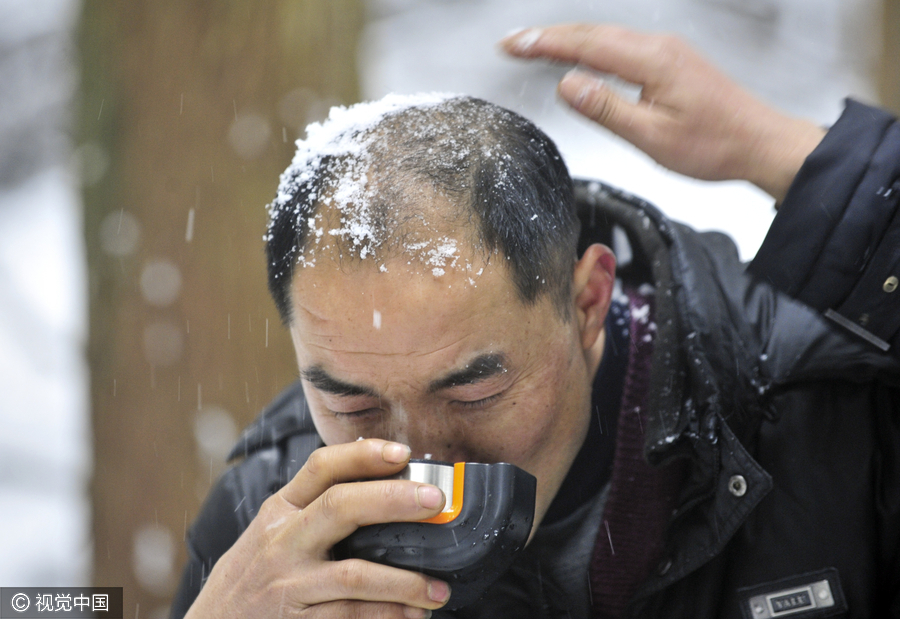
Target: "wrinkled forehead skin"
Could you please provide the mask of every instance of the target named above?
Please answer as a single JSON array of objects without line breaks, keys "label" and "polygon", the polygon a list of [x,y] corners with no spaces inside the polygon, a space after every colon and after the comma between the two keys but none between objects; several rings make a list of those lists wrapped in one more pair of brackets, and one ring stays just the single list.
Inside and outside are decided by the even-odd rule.
[{"label": "wrinkled forehead skin", "polygon": [[[512,462],[538,477],[537,519],[542,518],[583,441],[589,421],[590,373],[580,344],[578,321],[564,321],[547,294],[527,305],[516,292],[502,254],[483,255],[467,245],[460,245],[455,266],[435,267],[403,252],[382,262],[376,259],[348,261],[335,254],[318,253],[314,266],[297,267],[293,280],[291,332],[310,410],[317,429],[326,444],[350,442],[362,436],[396,440],[409,444],[415,457],[431,456],[446,461]],[[486,359],[498,365],[487,377],[457,384],[447,379]]]},{"label": "wrinkled forehead skin", "polygon": [[[466,259],[458,258],[454,267],[445,260],[437,267],[418,256],[400,255],[383,262],[372,260],[348,260],[337,257],[318,258],[315,266],[297,269],[292,287],[294,315],[291,331],[307,345],[334,352],[335,360],[348,360],[356,356],[365,359],[385,356],[408,360],[414,364],[434,354],[427,344],[432,343],[436,350],[444,350],[463,340],[482,339],[481,346],[494,347],[500,345],[499,334],[487,332],[498,314],[503,315],[504,329],[517,330],[516,322],[531,313],[518,296],[508,277],[502,257],[473,257],[471,250],[466,250]],[[369,364],[364,363],[359,366],[366,373]]]}]

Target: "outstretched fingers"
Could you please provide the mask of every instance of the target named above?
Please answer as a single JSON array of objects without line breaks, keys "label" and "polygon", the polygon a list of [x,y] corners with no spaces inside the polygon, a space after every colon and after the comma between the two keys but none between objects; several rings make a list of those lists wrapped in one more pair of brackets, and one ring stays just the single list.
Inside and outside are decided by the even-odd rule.
[{"label": "outstretched fingers", "polygon": [[541,58],[584,65],[601,72],[613,74],[632,83],[643,85],[654,78],[662,64],[669,62],[677,51],[671,38],[648,35],[609,24],[571,24],[528,29],[511,35],[500,41],[501,48],[510,55],[526,58]]},{"label": "outstretched fingers", "polygon": [[600,78],[575,68],[568,73],[558,85],[559,96],[569,105],[581,114],[614,132],[627,140],[640,146],[647,140],[658,119],[647,104],[642,102],[635,103],[622,98]]}]

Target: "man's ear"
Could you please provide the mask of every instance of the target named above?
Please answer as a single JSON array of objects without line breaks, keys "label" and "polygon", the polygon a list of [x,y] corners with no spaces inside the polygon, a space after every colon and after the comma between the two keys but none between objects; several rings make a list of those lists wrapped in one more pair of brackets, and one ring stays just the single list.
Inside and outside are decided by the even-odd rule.
[{"label": "man's ear", "polygon": [[616,260],[612,251],[606,246],[599,244],[591,244],[574,266],[573,288],[578,324],[580,330],[582,347],[586,350],[593,346],[604,327],[611,300],[615,279]]}]

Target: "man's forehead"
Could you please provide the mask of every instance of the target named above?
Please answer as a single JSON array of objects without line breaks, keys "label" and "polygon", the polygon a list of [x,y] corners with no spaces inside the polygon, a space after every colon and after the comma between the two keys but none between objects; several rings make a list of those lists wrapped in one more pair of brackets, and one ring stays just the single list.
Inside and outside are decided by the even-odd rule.
[{"label": "man's forehead", "polygon": [[348,354],[402,355],[412,357],[427,356],[445,348],[452,357],[489,349],[497,342],[495,318],[498,314],[510,323],[522,322],[533,308],[525,307],[506,273],[505,265],[499,268],[491,261],[466,262],[459,259],[454,267],[450,261],[441,267],[397,257],[384,263],[371,262],[346,266],[330,260],[298,270],[293,287],[293,318],[291,328],[296,344],[311,354],[333,357]]},{"label": "man's forehead", "polygon": [[347,309],[387,306],[398,309],[419,304],[429,305],[435,311],[461,303],[495,303],[499,293],[512,286],[504,261],[498,257],[483,256],[450,237],[438,237],[430,240],[409,243],[409,251],[382,259],[377,255],[364,259],[343,257],[337,252],[317,260],[315,264],[300,267],[294,272],[293,299],[295,305],[308,308],[338,305]]}]

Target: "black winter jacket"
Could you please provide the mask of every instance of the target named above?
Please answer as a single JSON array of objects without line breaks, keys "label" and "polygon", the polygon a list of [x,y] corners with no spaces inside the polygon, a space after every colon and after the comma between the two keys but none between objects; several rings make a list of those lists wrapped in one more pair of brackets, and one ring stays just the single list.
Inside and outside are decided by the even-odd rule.
[{"label": "black winter jacket", "polygon": [[844,113],[802,167],[750,269],[783,291],[824,312],[831,319],[884,350],[891,348],[896,356],[900,347],[900,122],[885,111],[848,100]]},{"label": "black winter jacket", "polygon": [[[717,233],[701,234],[666,219],[652,205],[597,183],[580,182],[575,185],[583,224],[582,245],[597,241],[612,245],[615,226],[627,234],[632,260],[620,266],[619,275],[632,284],[647,282],[655,285],[657,334],[650,380],[650,419],[644,453],[652,464],[682,459],[689,471],[668,529],[665,555],[656,572],[639,588],[626,614],[631,617],[738,618],[841,616],[900,618],[900,360],[773,287],[767,266],[782,264],[762,251],[749,275],[729,238]],[[190,558],[173,609],[173,617],[183,616],[212,566],[246,528],[264,500],[290,479],[320,442],[306,412],[301,388],[296,383],[278,398],[243,435],[232,456],[243,459],[223,475],[211,493],[187,540]],[[891,341],[890,317],[869,322],[879,326],[880,340]],[[895,212],[893,232],[900,230]]]}]

